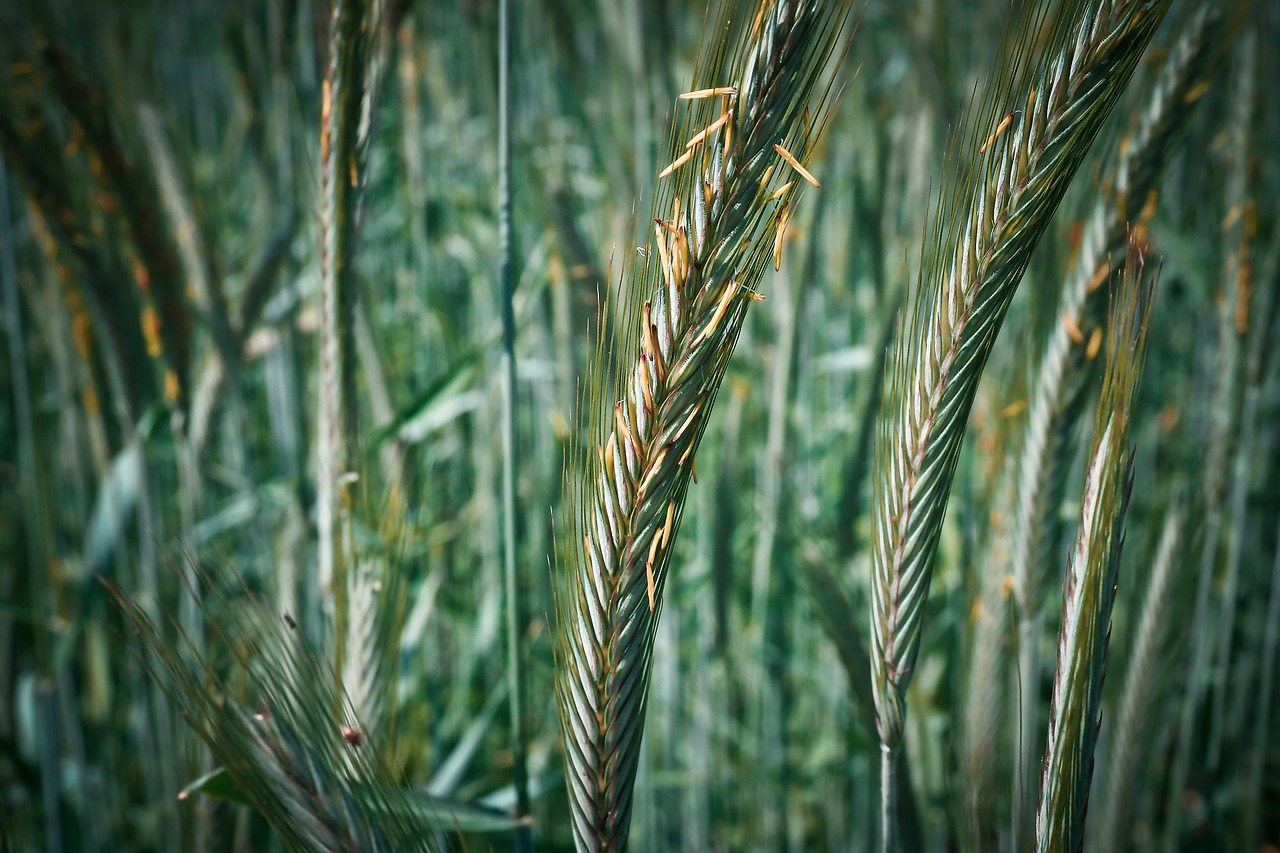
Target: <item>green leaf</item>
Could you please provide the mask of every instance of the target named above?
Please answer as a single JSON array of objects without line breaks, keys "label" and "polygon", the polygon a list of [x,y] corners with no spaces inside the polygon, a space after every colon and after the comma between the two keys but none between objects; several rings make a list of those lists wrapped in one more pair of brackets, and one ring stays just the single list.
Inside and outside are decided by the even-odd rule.
[{"label": "green leaf", "polygon": [[[484,833],[512,831],[531,822],[482,805],[470,804],[412,789],[405,789],[391,796],[377,786],[359,786],[357,790],[370,795],[366,798],[375,804],[375,810],[398,820],[416,820],[441,831]],[[197,793],[240,806],[253,806],[224,766],[220,766],[191,782],[178,795],[179,800],[185,801]]]},{"label": "green leaf", "polygon": [[485,833],[510,831],[533,824],[530,818],[519,818],[498,810],[475,804],[465,803],[414,789],[403,789],[391,797],[385,796],[371,797],[379,810],[398,820],[412,820],[421,822],[444,831]]}]

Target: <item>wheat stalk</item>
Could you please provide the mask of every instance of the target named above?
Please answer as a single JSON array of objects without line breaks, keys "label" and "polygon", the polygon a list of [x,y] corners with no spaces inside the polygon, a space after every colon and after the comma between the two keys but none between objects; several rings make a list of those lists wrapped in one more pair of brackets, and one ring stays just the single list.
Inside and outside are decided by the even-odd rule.
[{"label": "wheat stalk", "polygon": [[[569,451],[565,526],[556,548],[566,584],[557,601],[557,692],[565,738],[566,771],[575,837],[579,850],[626,848],[653,641],[673,540],[678,530],[697,449],[732,350],[766,263],[779,261],[790,213],[803,183],[817,183],[802,163],[830,113],[828,66],[846,31],[849,3],[765,2],[754,20],[731,20],[728,3],[712,19],[693,90],[682,96],[688,116],[672,139],[670,164],[659,173],[649,256],[630,260],[625,274],[618,365],[627,371],[609,379],[606,368],[591,372],[583,405],[590,420]],[[595,362],[607,364],[602,334]],[[814,95],[819,99],[811,121],[807,105]]]},{"label": "wheat stalk", "polygon": [[1104,798],[1098,840],[1104,849],[1128,849],[1131,833],[1132,808],[1137,788],[1143,750],[1152,743],[1147,734],[1150,714],[1161,691],[1156,677],[1161,671],[1161,660],[1171,621],[1169,617],[1183,542],[1184,510],[1179,504],[1167,510],[1145,597],[1138,611],[1141,615],[1125,682],[1106,779],[1108,795]]},{"label": "wheat stalk", "polygon": [[1156,276],[1146,276],[1139,242],[1132,237],[1125,263],[1124,282],[1110,312],[1107,363],[1095,421],[1094,439],[1081,503],[1079,533],[1064,579],[1058,653],[1036,825],[1036,849],[1044,852],[1081,849],[1097,736],[1101,721],[1102,688],[1128,503],[1133,481],[1133,451],[1129,440],[1134,396],[1143,371]]},{"label": "wheat stalk", "polygon": [[1217,573],[1224,528],[1231,521],[1228,515],[1229,462],[1240,436],[1240,409],[1242,400],[1244,349],[1252,291],[1252,245],[1256,239],[1256,221],[1248,178],[1249,134],[1254,108],[1255,58],[1250,39],[1244,39],[1246,48],[1237,56],[1231,76],[1235,80],[1227,139],[1232,156],[1223,184],[1225,209],[1229,212],[1222,224],[1223,265],[1220,273],[1214,378],[1205,414],[1207,437],[1203,451],[1201,506],[1205,528],[1197,570],[1197,589],[1190,630],[1190,653],[1169,781],[1169,818],[1165,826],[1167,847],[1174,847],[1181,828],[1181,804],[1197,739],[1196,724],[1209,677],[1212,650],[1210,600]]},{"label": "wheat stalk", "polygon": [[[904,698],[919,648],[920,626],[935,553],[967,419],[981,371],[1031,253],[1101,125],[1110,112],[1169,5],[1167,0],[1120,2],[1070,2],[1058,11],[1043,56],[1030,80],[1032,29],[1024,33],[996,76],[982,105],[970,112],[952,150],[952,162],[976,156],[977,168],[953,171],[938,206],[913,300],[909,301],[888,370],[877,452],[873,527],[872,670],[885,777],[883,818],[891,814],[893,754],[902,741]],[[886,825],[886,848],[893,845],[892,828]],[[1044,11],[1029,16],[1034,29]]]}]

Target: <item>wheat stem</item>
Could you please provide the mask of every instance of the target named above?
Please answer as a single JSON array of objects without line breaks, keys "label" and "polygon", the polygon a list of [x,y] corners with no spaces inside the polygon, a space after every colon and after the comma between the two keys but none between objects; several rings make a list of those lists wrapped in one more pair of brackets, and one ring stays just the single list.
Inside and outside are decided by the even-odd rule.
[{"label": "wheat stem", "polygon": [[[516,423],[516,324],[513,305],[514,285],[511,232],[512,226],[511,164],[512,158],[510,132],[511,95],[510,71],[511,57],[510,0],[499,0],[499,114],[498,155],[499,167],[498,214],[503,356],[502,450],[503,454],[502,493],[503,558],[507,649],[510,690],[509,708],[512,739],[514,782],[517,800],[516,816],[527,816],[530,809],[526,757],[528,750],[524,724],[525,682],[521,642],[524,632],[524,617],[517,566],[516,483],[517,446]],[[527,828],[517,832],[517,851],[531,850],[531,836]]]},{"label": "wheat stem", "polygon": [[1260,679],[1257,686],[1255,723],[1256,727],[1252,749],[1248,754],[1243,814],[1246,843],[1244,849],[1257,849],[1258,838],[1263,829],[1260,805],[1264,802],[1264,775],[1271,729],[1271,707],[1277,669],[1277,648],[1280,643],[1280,541],[1278,541],[1271,574],[1269,598],[1265,620],[1265,633],[1262,641]]},{"label": "wheat stem", "polygon": [[1229,208],[1224,242],[1226,253],[1223,279],[1235,297],[1224,305],[1233,333],[1239,340],[1231,380],[1220,385],[1235,385],[1232,396],[1224,400],[1235,417],[1234,455],[1224,496],[1230,516],[1216,646],[1220,684],[1211,714],[1207,764],[1211,773],[1218,773],[1231,666],[1230,656],[1239,588],[1243,529],[1246,519],[1246,502],[1255,450],[1257,391],[1261,370],[1261,356],[1249,351],[1261,344],[1259,333],[1249,334],[1250,323],[1260,300],[1255,293],[1253,272],[1256,225],[1253,192],[1249,184],[1250,132],[1255,105],[1256,43],[1252,33],[1243,33],[1236,53],[1238,85],[1234,94],[1232,125],[1232,158],[1228,178]]}]

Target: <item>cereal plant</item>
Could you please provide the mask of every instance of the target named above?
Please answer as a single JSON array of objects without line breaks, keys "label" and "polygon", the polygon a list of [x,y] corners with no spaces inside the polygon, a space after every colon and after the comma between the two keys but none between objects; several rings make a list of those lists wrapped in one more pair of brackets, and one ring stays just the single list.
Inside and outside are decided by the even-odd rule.
[{"label": "cereal plant", "polygon": [[196,0],[175,4],[15,0],[0,15],[0,850],[72,850],[1273,850],[1280,846],[1280,347],[1280,103],[1276,103],[1280,6],[1268,0],[582,0]]}]

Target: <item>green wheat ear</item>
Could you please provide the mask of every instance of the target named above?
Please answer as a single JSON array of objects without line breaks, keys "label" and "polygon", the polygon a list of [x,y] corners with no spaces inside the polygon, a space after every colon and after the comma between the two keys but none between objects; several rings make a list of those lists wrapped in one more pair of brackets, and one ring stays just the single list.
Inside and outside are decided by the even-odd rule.
[{"label": "green wheat ear", "polygon": [[[293,850],[360,851],[434,850],[436,830],[450,827],[450,815],[429,810],[400,784],[383,758],[381,732],[368,732],[326,661],[304,640],[292,615],[274,613],[229,570],[207,568],[189,557],[193,588],[212,636],[206,650],[183,634],[172,640],[137,603],[112,585],[108,587],[145,647],[138,656],[218,762],[224,766],[245,799],[268,821],[286,847]],[[231,656],[229,668],[207,649],[223,649]]]},{"label": "green wheat ear", "polygon": [[[914,294],[909,298],[889,362],[874,464],[873,509],[872,675],[882,752],[882,812],[886,849],[894,847],[892,816],[893,762],[903,738],[906,690],[913,675],[935,555],[968,417],[980,377],[1011,300],[1036,244],[1169,6],[1168,0],[1074,0],[1061,4],[1050,21],[1047,3],[1026,16],[1025,28],[1010,43],[982,101],[966,114],[951,149],[946,183],[925,237],[922,265]],[[1047,41],[1037,37],[1047,23]]]},{"label": "green wheat ear", "polygon": [[[618,293],[608,301],[600,327],[621,329],[618,340],[601,339],[579,403],[581,424],[566,458],[566,502],[556,548],[561,580],[556,603],[557,694],[565,742],[566,772],[575,840],[582,850],[625,849],[647,694],[651,650],[673,543],[681,519],[696,452],[734,346],[766,265],[779,263],[784,235],[802,185],[817,182],[803,164],[831,116],[832,61],[848,38],[850,2],[764,3],[755,18],[731,18],[732,4],[724,3],[711,17],[691,91],[681,96],[666,167],[657,176],[651,221],[642,228],[650,254],[629,259]],[[615,310],[621,318],[616,326],[607,320]]]},{"label": "green wheat ear", "polygon": [[1095,420],[1094,436],[1080,509],[1079,536],[1070,558],[1063,587],[1061,627],[1058,645],[1058,663],[1049,717],[1048,743],[1042,767],[1042,787],[1036,823],[1036,849],[1040,851],[1077,850],[1081,848],[1097,739],[1101,721],[1102,687],[1128,504],[1133,481],[1133,449],[1130,442],[1132,405],[1144,369],[1156,277],[1147,274],[1138,240],[1131,240],[1126,258],[1123,287],[1112,305],[1109,319],[1107,364]]}]

